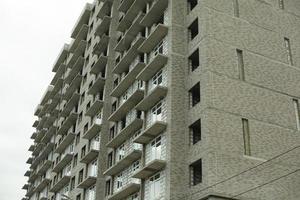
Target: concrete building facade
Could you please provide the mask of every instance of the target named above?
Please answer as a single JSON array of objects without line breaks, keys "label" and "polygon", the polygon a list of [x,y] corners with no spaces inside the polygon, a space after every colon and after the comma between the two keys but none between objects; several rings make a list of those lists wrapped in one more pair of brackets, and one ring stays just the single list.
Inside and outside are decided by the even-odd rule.
[{"label": "concrete building facade", "polygon": [[300,107],[300,1],[296,0],[97,0],[92,4],[86,4],[71,34],[72,42],[64,45],[53,67],[54,76],[34,114],[39,118],[33,124],[36,130],[31,137],[35,143],[28,148],[33,154],[27,161],[31,168],[24,174],[29,178],[23,189],[27,189],[25,200],[59,200],[63,199],[84,200],[225,200],[229,199],[250,200],[300,200]]}]

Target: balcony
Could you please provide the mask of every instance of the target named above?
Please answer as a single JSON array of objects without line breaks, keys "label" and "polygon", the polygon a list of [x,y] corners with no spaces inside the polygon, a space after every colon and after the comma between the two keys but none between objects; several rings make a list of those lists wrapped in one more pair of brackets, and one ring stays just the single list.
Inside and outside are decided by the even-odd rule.
[{"label": "balcony", "polygon": [[84,139],[88,139],[89,140],[93,138],[95,136],[101,131],[102,119],[100,118],[96,118],[94,121],[94,122],[90,128],[88,130],[83,136]]},{"label": "balcony", "polygon": [[146,144],[148,143],[162,132],[166,129],[167,125],[165,122],[161,121],[155,121],[147,128],[138,135],[134,140],[135,143]]},{"label": "balcony", "polygon": [[42,139],[41,138],[41,142],[46,143],[48,143],[51,139],[53,135],[54,135],[56,131],[56,127],[55,126],[51,126],[46,132]]},{"label": "balcony", "polygon": [[29,151],[33,152],[35,148],[35,146],[37,145],[34,144],[30,145],[30,146],[28,150]]},{"label": "balcony", "polygon": [[138,171],[134,174],[131,176],[134,178],[144,179],[149,177],[153,175],[163,169],[166,165],[166,161],[158,159],[155,159],[150,162],[144,167],[140,170]]},{"label": "balcony", "polygon": [[62,178],[55,183],[53,185],[51,189],[50,188],[50,192],[55,192],[55,193],[57,192],[63,187],[67,184],[69,183],[71,176],[70,178],[70,173],[68,173],[64,175],[63,174]]},{"label": "balcony", "polygon": [[168,89],[167,91],[167,87],[159,85],[150,91],[150,92],[136,107],[136,109],[143,111],[147,111],[148,110],[152,107],[158,102],[166,96]]},{"label": "balcony", "polygon": [[78,93],[74,93],[71,98],[67,103],[60,114],[60,116],[65,117],[67,117],[76,105],[77,105],[80,98],[80,94]]},{"label": "balcony", "polygon": [[136,79],[144,81],[147,81],[151,79],[155,74],[157,72],[166,65],[167,61],[168,61],[168,57],[162,54],[157,54],[152,61],[151,60],[137,76]]},{"label": "balcony", "polygon": [[28,190],[29,186],[29,184],[24,184],[22,188],[24,190]]},{"label": "balcony", "polygon": [[36,116],[38,116],[43,107],[43,105],[42,107],[39,103],[38,105],[35,109],[34,114]]},{"label": "balcony", "polygon": [[103,4],[99,11],[98,10],[97,17],[98,17],[102,19],[107,16],[110,16],[111,14],[111,10],[112,2],[110,0],[107,0],[103,1]]},{"label": "balcony", "polygon": [[38,143],[40,144],[37,144],[33,152],[32,151],[32,155],[37,156],[44,147],[46,145],[42,143]]},{"label": "balcony", "polygon": [[59,78],[62,78],[65,71],[66,67],[64,63],[61,63],[52,80],[50,84],[52,85],[56,85],[55,84]]},{"label": "balcony", "polygon": [[135,0],[131,5],[128,10],[125,10],[128,12],[125,12],[123,18],[122,18],[118,21],[120,22],[118,26],[117,25],[117,30],[121,32],[123,32],[127,29],[129,28],[133,21],[141,10],[143,10],[143,9],[145,6],[146,5],[145,0]]},{"label": "balcony", "polygon": [[48,142],[46,146],[41,153],[39,157],[41,158],[39,159],[43,159],[47,157],[49,153],[53,150],[54,146],[54,143],[52,142]]},{"label": "balcony", "polygon": [[128,98],[127,100],[118,107],[114,113],[112,113],[108,120],[111,121],[120,121],[124,115],[125,116],[128,112],[129,111],[133,109],[131,108],[134,108],[136,104],[142,100],[144,96],[144,90],[140,89],[136,89]]},{"label": "balcony", "polygon": [[103,90],[105,83],[105,78],[100,75],[102,74],[99,74],[92,86],[89,88],[88,93],[88,94],[92,95],[96,95],[98,92]]},{"label": "balcony", "polygon": [[140,24],[141,19],[145,16],[144,15],[141,11],[132,23],[131,26],[127,29],[122,38],[118,43],[115,48],[115,51],[119,51],[120,52],[125,50],[129,48],[130,46],[130,45],[134,39],[143,28]]},{"label": "balcony", "polygon": [[39,120],[35,120],[32,126],[34,128],[36,128],[38,126],[39,122]]},{"label": "balcony", "polygon": [[130,7],[134,1],[135,0],[121,0],[120,3],[120,5],[118,9],[120,12],[126,12]]},{"label": "balcony", "polygon": [[57,72],[58,69],[60,65],[64,62],[68,55],[68,53],[69,45],[67,44],[65,44],[62,49],[58,56],[52,69],[53,72]]},{"label": "balcony", "polygon": [[28,189],[26,195],[27,197],[31,197],[33,194],[35,190],[35,188],[33,185],[32,187],[28,187],[30,188]]},{"label": "balcony", "polygon": [[58,131],[57,132],[58,135],[61,135],[67,132],[70,127],[75,123],[78,116],[78,113],[72,112],[70,114],[65,120]]},{"label": "balcony", "polygon": [[64,93],[62,98],[65,100],[69,100],[78,88],[79,88],[83,77],[79,74],[77,74],[77,75],[72,81],[68,87],[66,89],[65,93]]},{"label": "balcony", "polygon": [[59,78],[56,82],[53,88],[52,92],[52,96],[58,92],[60,89],[61,91],[61,89],[63,85],[63,79],[61,78]]},{"label": "balcony", "polygon": [[85,50],[87,45],[87,42],[85,40],[81,40],[78,45],[76,49],[73,54],[68,57],[67,62],[67,68],[72,68],[72,67],[75,63],[77,61],[78,57],[83,56]]},{"label": "balcony", "polygon": [[33,160],[33,158],[31,157],[29,157],[26,162],[28,164],[32,164]]},{"label": "balcony", "polygon": [[63,152],[70,143],[73,142],[73,141],[76,136],[76,134],[71,132],[69,132],[57,146],[54,152],[55,153],[59,153],[59,154],[63,153]]},{"label": "balcony", "polygon": [[48,104],[46,112],[48,113],[52,113],[55,114],[54,111],[54,109],[55,111],[58,104],[60,101],[60,95],[61,94],[57,93],[54,98],[51,99],[49,104]]},{"label": "balcony", "polygon": [[45,122],[43,127],[47,129],[52,125],[53,125],[54,121],[56,120],[57,116],[52,116],[54,115],[49,114],[49,116],[48,116],[46,121]]},{"label": "balcony", "polygon": [[101,37],[99,42],[95,45],[93,49],[93,53],[99,55],[102,53],[104,53],[104,52],[107,48],[110,37],[108,35],[104,34]]},{"label": "balcony", "polygon": [[137,57],[138,53],[138,47],[142,44],[145,39],[145,38],[139,35],[138,35],[134,41],[132,42],[132,46],[130,48],[126,53],[121,59],[119,63],[117,63],[117,64],[113,70],[113,73],[115,73],[119,74],[127,70],[129,66],[136,57]]},{"label": "balcony", "polygon": [[95,143],[97,142],[93,143],[92,143],[90,148],[88,152],[87,151],[86,155],[83,156],[80,161],[81,163],[85,163],[87,164],[94,160],[98,155],[99,151],[99,143]]},{"label": "balcony", "polygon": [[[48,103],[51,97],[53,96],[51,92],[50,94],[52,95],[49,95],[48,99],[46,104],[44,104],[38,116],[41,118],[42,117],[47,113],[49,104]],[[52,88],[54,87],[52,86],[51,86]]]},{"label": "balcony", "polygon": [[142,19],[141,24],[142,25],[146,27],[149,27],[160,19],[163,13],[167,7],[168,5],[168,1],[164,0],[154,0],[152,5],[148,12],[146,13],[144,18]]},{"label": "balcony", "polygon": [[109,31],[109,29],[111,21],[112,18],[109,16],[104,16],[102,21],[101,22],[98,26],[95,32],[95,35],[97,35],[101,37],[103,34]]},{"label": "balcony", "polygon": [[41,192],[51,181],[49,178],[44,178],[37,186],[36,185],[35,192]]},{"label": "balcony", "polygon": [[100,98],[97,94],[95,98],[95,99],[92,104],[90,108],[86,110],[86,111],[85,115],[88,116],[93,117],[100,112],[102,108],[104,103],[101,96]]},{"label": "balcony", "polygon": [[79,33],[83,25],[88,24],[89,20],[90,14],[94,6],[91,4],[87,3],[75,25],[72,31],[71,37],[74,38],[78,37],[78,33]]},{"label": "balcony", "polygon": [[45,173],[46,173],[47,170],[51,167],[52,163],[53,162],[49,160],[45,160],[44,162],[43,160],[42,166],[38,169],[37,174],[41,176]]},{"label": "balcony", "polygon": [[117,162],[111,167],[104,172],[104,175],[111,175],[109,176],[115,175],[122,171],[126,168],[130,166],[132,163],[140,158],[142,154],[142,151],[138,149],[132,149],[126,156]]},{"label": "balcony", "polygon": [[25,176],[29,177],[32,172],[31,170],[27,170],[24,175]]},{"label": "balcony", "polygon": [[[35,170],[38,165],[40,161],[41,160],[39,156],[38,156],[34,158],[32,163],[30,167],[30,169],[34,170],[34,168]],[[29,182],[31,180],[32,182],[32,176],[33,178],[35,174],[36,175],[35,171],[34,174],[33,172],[29,178]]]},{"label": "balcony", "polygon": [[36,178],[38,178],[38,175],[33,171],[29,177],[28,182],[33,183]]},{"label": "balcony", "polygon": [[134,133],[138,130],[142,128],[143,122],[143,120],[138,118],[136,118],[124,128],[110,141],[109,142],[106,146],[111,148],[115,148],[119,146],[126,140]]},{"label": "balcony", "polygon": [[130,195],[135,193],[139,191],[140,189],[140,183],[141,182],[133,180],[135,181],[131,181],[131,182],[124,186],[119,190],[115,192],[115,193],[108,197],[108,200],[121,200],[126,199],[126,197],[130,196]]},{"label": "balcony", "polygon": [[65,79],[65,83],[68,84],[70,84],[77,74],[79,74],[81,69],[83,68],[84,62],[84,58],[81,56],[80,55],[74,65],[70,68],[69,68],[70,70]]},{"label": "balcony", "polygon": [[73,157],[73,153],[67,153],[63,155],[62,156],[60,160],[61,161],[58,161],[52,170],[52,172],[58,173],[59,172],[69,163],[70,163]]},{"label": "balcony", "polygon": [[47,131],[47,129],[42,129],[38,131],[37,134],[36,139],[35,137],[35,142],[37,142],[37,143],[41,141],[41,140],[45,135]]},{"label": "balcony", "polygon": [[107,55],[101,54],[98,59],[97,61],[91,69],[90,72],[92,74],[98,75],[105,67],[107,63],[108,57],[106,56]]},{"label": "balcony", "polygon": [[113,90],[110,95],[116,97],[118,97],[122,95],[134,82],[137,75],[144,69],[146,63],[138,62],[137,63],[120,82]]},{"label": "balcony", "polygon": [[168,27],[162,24],[158,24],[155,28],[150,34],[145,41],[141,45],[138,50],[144,53],[150,53],[154,48],[155,47],[159,44],[159,42],[163,40],[163,38],[167,35],[168,31]]},{"label": "balcony", "polygon": [[78,45],[79,45],[80,41],[85,40],[86,40],[87,35],[89,28],[90,27],[86,24],[83,24],[80,29],[77,35],[74,39],[70,45],[69,52],[73,53]]},{"label": "balcony", "polygon": [[92,175],[88,175],[80,184],[79,182],[78,188],[86,189],[95,184],[97,179],[97,177]]}]

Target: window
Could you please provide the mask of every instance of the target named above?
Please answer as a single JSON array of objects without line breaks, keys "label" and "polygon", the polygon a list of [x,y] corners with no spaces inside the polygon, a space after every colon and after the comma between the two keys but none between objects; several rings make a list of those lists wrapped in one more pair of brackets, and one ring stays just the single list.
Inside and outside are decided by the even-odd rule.
[{"label": "window", "polygon": [[288,38],[284,38],[285,46],[287,54],[287,60],[290,65],[293,65],[293,62],[291,49],[290,40]]},{"label": "window", "polygon": [[201,140],[201,121],[200,119],[198,120],[191,125],[190,126],[189,128],[190,132],[190,139],[192,145],[193,143],[193,145],[197,143],[197,142]]},{"label": "window", "polygon": [[191,182],[191,186],[194,186],[202,182],[202,161],[201,159],[197,161],[190,165],[190,174]]},{"label": "window", "polygon": [[188,10],[190,11],[194,9],[197,5],[198,4],[198,0],[188,0]]},{"label": "window", "polygon": [[150,198],[148,199],[161,199],[162,192],[161,189],[162,189],[161,182],[161,175],[162,174],[158,173],[153,176],[149,178],[149,192]]},{"label": "window", "polygon": [[83,170],[82,168],[79,172],[78,179],[78,184],[82,182],[83,180]]},{"label": "window", "polygon": [[115,101],[112,105],[112,114],[115,110],[116,112],[117,106],[117,102]]},{"label": "window", "polygon": [[150,153],[149,158],[150,156],[150,161],[157,159],[162,159],[162,136],[159,136],[157,137],[153,140],[151,141],[150,146]]},{"label": "window", "polygon": [[108,166],[106,167],[110,168],[113,164],[113,152],[110,152],[108,155],[108,160],[107,164]]},{"label": "window", "polygon": [[74,189],[75,185],[75,177],[76,176],[72,177],[70,185],[70,191]]},{"label": "window", "polygon": [[89,126],[88,122],[87,122],[84,127],[84,132],[85,134],[88,130]]},{"label": "window", "polygon": [[120,145],[117,150],[117,156],[116,156],[118,161],[122,159],[123,157],[124,159],[125,153],[125,147],[124,143]]},{"label": "window", "polygon": [[152,120],[150,121],[154,122],[158,121],[162,121],[162,102],[158,102],[154,107],[152,107],[151,111],[152,115],[150,116],[152,116]]},{"label": "window", "polygon": [[91,102],[87,102],[89,103],[86,105],[86,110],[88,110],[90,108],[91,104]]},{"label": "window", "polygon": [[191,107],[193,107],[200,102],[200,83],[198,82],[197,84],[192,87],[189,91],[190,97],[190,103]]},{"label": "window", "polygon": [[243,52],[242,50],[237,49],[236,51],[237,55],[238,65],[239,79],[243,81],[245,81],[244,65]]},{"label": "window", "polygon": [[243,134],[244,146],[244,154],[249,156],[251,155],[250,142],[249,124],[248,119],[243,118],[242,121]]},{"label": "window", "polygon": [[81,158],[83,158],[85,156],[86,152],[86,146],[83,146],[81,150]]},{"label": "window", "polygon": [[116,179],[117,185],[117,189],[119,189],[123,186],[123,182],[124,176],[122,172],[119,174],[118,174]]},{"label": "window", "polygon": [[299,110],[300,112],[299,107],[299,103],[298,99],[293,99],[294,106],[296,119],[297,130],[300,130],[300,118],[299,113],[300,115]]},{"label": "window", "polygon": [[280,9],[284,9],[284,0],[278,0],[279,6]]},{"label": "window", "polygon": [[82,117],[83,113],[81,111],[80,114],[78,116],[78,124],[82,121]]},{"label": "window", "polygon": [[107,180],[106,183],[105,192],[105,196],[109,196],[111,193],[111,180]]},{"label": "window", "polygon": [[76,167],[77,166],[78,158],[78,154],[75,154],[73,158],[73,167]]},{"label": "window", "polygon": [[152,78],[152,80],[151,80],[153,85],[161,85],[163,79],[162,74],[162,70],[161,70],[155,74]]},{"label": "window", "polygon": [[234,14],[235,17],[239,17],[240,13],[239,12],[239,4],[238,0],[233,0]]},{"label": "window", "polygon": [[188,59],[189,63],[190,70],[193,71],[198,68],[200,64],[199,59],[199,49],[196,50],[190,55]]},{"label": "window", "polygon": [[199,33],[198,30],[198,17],[197,20],[196,18],[188,28],[189,34],[189,41],[193,40],[198,34]]},{"label": "window", "polygon": [[115,132],[115,126],[112,126],[110,129],[110,139],[112,140],[114,138]]},{"label": "window", "polygon": [[79,194],[76,196],[76,200],[81,200],[81,194]]},{"label": "window", "polygon": [[80,141],[80,134],[79,132],[76,136],[75,141],[75,145],[78,145]]}]

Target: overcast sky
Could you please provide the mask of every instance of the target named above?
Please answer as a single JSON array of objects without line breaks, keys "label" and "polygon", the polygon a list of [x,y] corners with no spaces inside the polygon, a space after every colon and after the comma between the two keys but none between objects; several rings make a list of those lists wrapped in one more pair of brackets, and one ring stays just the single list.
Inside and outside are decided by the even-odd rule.
[{"label": "overcast sky", "polygon": [[64,43],[70,41],[69,37],[72,29],[85,4],[94,0],[0,0],[0,89],[0,107],[1,111],[0,124],[0,200],[19,200],[25,195],[25,191],[21,189],[27,180],[23,173],[30,167],[25,162],[30,155],[28,148],[33,142],[30,138],[33,131],[32,125],[35,119],[33,112],[54,74],[51,71],[54,62]]}]

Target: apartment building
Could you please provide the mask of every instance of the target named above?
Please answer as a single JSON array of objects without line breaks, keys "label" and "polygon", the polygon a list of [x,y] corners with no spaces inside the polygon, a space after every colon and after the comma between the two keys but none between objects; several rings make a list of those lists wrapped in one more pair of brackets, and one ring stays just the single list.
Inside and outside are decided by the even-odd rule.
[{"label": "apartment building", "polygon": [[95,0],[94,4],[87,4],[83,10],[71,33],[72,43],[64,45],[53,67],[54,76],[34,113],[37,118],[33,125],[36,130],[31,137],[34,142],[29,149],[33,154],[27,161],[31,168],[25,173],[29,180],[23,187],[26,191],[25,200],[60,200],[64,199],[81,200],[198,200],[203,199],[214,200],[241,199],[262,200],[298,200],[300,196],[300,146],[300,119],[299,114],[300,80],[300,2],[296,0]]}]

